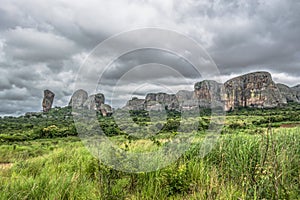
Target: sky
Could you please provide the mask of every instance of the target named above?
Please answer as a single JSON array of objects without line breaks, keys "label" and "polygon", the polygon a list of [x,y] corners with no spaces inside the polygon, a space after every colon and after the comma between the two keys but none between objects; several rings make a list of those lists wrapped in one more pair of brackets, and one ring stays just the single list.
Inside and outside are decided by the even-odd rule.
[{"label": "sky", "polygon": [[[116,107],[120,106],[133,96],[142,98],[146,93],[161,91],[172,93],[182,89],[192,90],[194,83],[203,79],[217,77],[198,77],[189,62],[182,57],[162,50],[148,49],[142,49],[126,53],[113,60],[105,70],[99,63],[109,62],[108,57],[96,55],[95,50],[100,44],[116,35],[126,32],[150,27],[169,30],[185,36],[198,43],[217,67],[219,72],[218,79],[227,80],[235,76],[259,70],[268,71],[272,74],[274,81],[293,86],[299,84],[300,70],[300,1],[284,0],[184,0],[94,0],[81,1],[77,0],[0,0],[0,115],[20,115],[27,112],[40,111],[43,94],[43,90],[49,89],[55,93],[54,106],[64,106],[68,104],[71,95],[77,87],[83,68],[91,77],[83,82],[90,87],[85,88],[90,94],[94,92],[101,92],[105,94],[107,101],[113,103]],[[167,39],[160,35],[154,35],[150,32],[139,37],[121,41],[111,51],[134,44],[136,40],[141,41],[151,38],[163,44]],[[179,45],[181,41],[171,37],[169,46],[172,48]],[[204,52],[199,57],[206,56]]]}]

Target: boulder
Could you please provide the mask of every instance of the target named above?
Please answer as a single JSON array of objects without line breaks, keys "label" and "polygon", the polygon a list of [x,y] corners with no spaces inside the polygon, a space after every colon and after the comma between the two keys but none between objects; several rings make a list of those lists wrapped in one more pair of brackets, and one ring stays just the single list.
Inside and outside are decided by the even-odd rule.
[{"label": "boulder", "polygon": [[75,91],[71,98],[69,102],[69,106],[71,106],[73,108],[83,108],[84,103],[86,102],[88,98],[88,93],[84,90],[80,89],[76,91]]},{"label": "boulder", "polygon": [[230,110],[234,109],[238,107],[275,107],[287,103],[285,99],[281,94],[277,86],[273,81],[270,73],[266,72],[254,72],[256,73],[251,73],[240,76],[229,80],[224,84],[225,90],[225,109]]},{"label": "boulder", "polygon": [[55,95],[52,91],[48,90],[44,90],[44,97],[42,102],[43,112],[48,112],[52,107],[52,106],[54,99]]}]

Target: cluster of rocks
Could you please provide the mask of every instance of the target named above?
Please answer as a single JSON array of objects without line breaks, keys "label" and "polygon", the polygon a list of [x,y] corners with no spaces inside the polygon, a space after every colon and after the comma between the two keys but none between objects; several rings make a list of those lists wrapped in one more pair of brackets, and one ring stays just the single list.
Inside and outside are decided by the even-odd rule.
[{"label": "cluster of rocks", "polygon": [[[254,72],[230,79],[223,84],[212,80],[206,80],[198,82],[194,85],[194,91],[180,90],[176,94],[158,93],[148,93],[145,98],[141,99],[134,97],[126,103],[123,109],[128,110],[154,110],[158,111],[167,110],[190,110],[201,107],[210,108],[222,106],[226,112],[241,107],[246,107],[269,108],[280,106],[292,102],[300,103],[300,85],[291,88],[283,84],[275,84],[269,72]],[[101,112],[103,116],[110,116],[113,112],[112,107],[105,103],[105,96],[101,93],[90,95],[84,90],[80,89],[75,92],[70,99],[69,106],[76,109],[82,109],[93,110]],[[49,90],[45,90],[42,104],[43,108],[43,112],[47,112],[51,109],[55,95],[54,93]]]},{"label": "cluster of rocks", "polygon": [[221,106],[227,111],[233,110],[239,107],[245,107],[268,108],[277,107],[285,104],[289,102],[296,102],[300,103],[300,85],[291,88],[282,84],[275,84],[269,72],[254,72],[230,79],[223,84],[212,80],[206,80],[198,82],[194,85],[194,91],[180,90],[176,94],[156,93],[147,94],[145,99],[139,99],[135,97],[128,101],[124,109],[133,110],[160,110],[164,109],[173,110],[189,110],[201,107],[208,108],[220,107]]},{"label": "cluster of rocks", "polygon": [[113,111],[110,105],[106,104],[105,103],[105,98],[104,94],[101,93],[95,94],[88,96],[88,93],[84,90],[80,89],[76,91],[75,91],[72,96],[70,100],[68,105],[70,106],[74,109],[84,109],[98,111],[104,116],[108,116],[112,115]]},{"label": "cluster of rocks", "polygon": [[[75,91],[72,96],[69,102],[68,106],[70,106],[75,109],[84,109],[98,111],[104,116],[109,116],[111,115],[113,111],[110,105],[106,104],[105,103],[105,96],[101,93],[95,94],[88,96],[88,93],[84,90],[80,89],[76,91]],[[48,112],[52,107],[55,95],[52,91],[48,90],[44,90],[44,97],[42,102],[43,112]]]}]

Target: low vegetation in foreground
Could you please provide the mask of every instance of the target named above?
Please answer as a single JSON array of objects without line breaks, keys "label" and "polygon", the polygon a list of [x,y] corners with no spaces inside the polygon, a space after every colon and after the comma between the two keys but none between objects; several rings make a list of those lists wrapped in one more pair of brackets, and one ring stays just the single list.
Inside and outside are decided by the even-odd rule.
[{"label": "low vegetation in foreground", "polygon": [[[228,113],[219,139],[212,150],[204,157],[199,156],[202,141],[205,137],[205,131],[208,127],[211,119],[209,110],[203,111],[199,117],[190,119],[190,123],[198,122],[200,126],[193,133],[195,137],[190,149],[175,162],[165,168],[153,172],[137,173],[128,173],[118,171],[109,166],[103,165],[101,161],[91,155],[78,136],[72,120],[70,108],[54,108],[49,113],[34,116],[12,117],[1,118],[0,137],[0,199],[138,199],[261,199],[299,199],[300,193],[300,126],[300,105],[291,104],[285,107],[267,110],[253,109],[243,109]],[[150,138],[140,138],[127,135],[115,123],[113,118],[104,118],[99,116],[101,127],[114,143],[126,151],[139,152],[145,150],[155,150],[162,147],[176,135],[180,116],[175,113],[168,113],[167,123],[159,122],[155,125],[162,130]],[[152,123],[147,113],[138,113],[132,112],[131,117],[136,124],[146,126]],[[85,128],[93,130],[93,126]]]}]

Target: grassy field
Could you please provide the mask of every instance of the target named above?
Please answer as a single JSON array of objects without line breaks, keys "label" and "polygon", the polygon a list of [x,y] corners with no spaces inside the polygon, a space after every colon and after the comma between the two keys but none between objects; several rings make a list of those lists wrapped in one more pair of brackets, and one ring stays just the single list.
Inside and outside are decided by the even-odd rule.
[{"label": "grassy field", "polygon": [[[265,110],[251,110],[243,109],[227,114],[226,120],[219,139],[213,149],[204,157],[199,156],[202,141],[205,136],[203,132],[209,123],[209,116],[204,116],[194,119],[200,122],[201,126],[195,133],[195,138],[190,149],[183,154],[178,160],[165,168],[153,172],[141,173],[129,173],[118,171],[104,164],[90,154],[76,134],[68,108],[55,109],[45,116],[10,118],[1,118],[0,147],[0,199],[162,199],[300,199],[300,148],[299,105],[290,105],[284,108]],[[130,152],[137,152],[145,150],[155,150],[166,145],[166,141],[171,140],[174,135],[174,129],[177,117],[175,116],[168,123],[159,134],[147,139],[130,138],[116,127],[112,119],[98,118],[106,125],[102,127],[116,144]],[[138,116],[135,120],[139,123],[149,123],[145,117]]]}]

